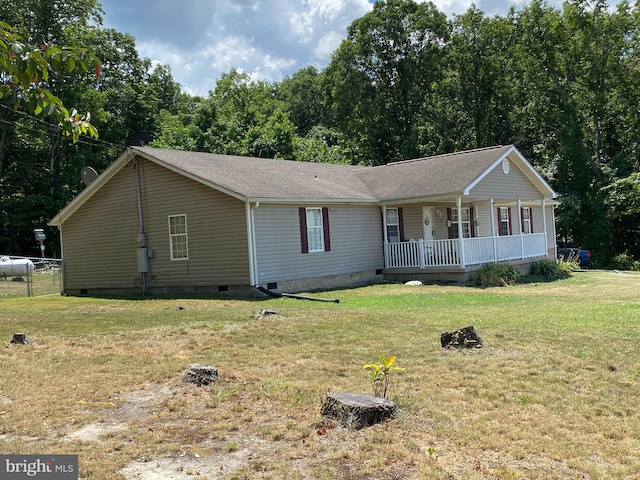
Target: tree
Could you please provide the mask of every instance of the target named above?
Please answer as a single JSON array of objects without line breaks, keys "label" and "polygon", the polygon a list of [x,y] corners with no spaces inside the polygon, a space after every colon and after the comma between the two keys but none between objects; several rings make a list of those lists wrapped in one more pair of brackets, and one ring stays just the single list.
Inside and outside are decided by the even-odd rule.
[{"label": "tree", "polygon": [[632,82],[639,77],[629,68],[635,61],[628,62],[633,52],[631,41],[637,36],[637,12],[631,12],[626,1],[619,4],[617,11],[611,14],[604,0],[574,0],[565,3],[561,12],[535,0],[517,16],[517,62],[515,67],[522,78],[524,88],[519,88],[521,109],[536,121],[535,134],[538,138],[537,153],[548,162],[546,168],[554,188],[560,192],[562,204],[558,210],[560,233],[582,246],[595,250],[606,258],[611,251],[611,241],[617,234],[612,227],[610,214],[602,187],[614,180],[617,170],[626,175],[629,169],[628,153],[623,151],[620,133],[628,128],[623,124],[638,113],[631,114],[626,92],[633,92]]},{"label": "tree", "polygon": [[445,16],[431,3],[417,3],[412,0],[389,0],[375,2],[372,11],[350,25],[347,36],[335,54],[326,72],[335,125],[349,141],[357,145],[360,155],[354,160],[369,163],[381,163],[415,157],[421,154],[418,139],[424,105],[429,102],[433,84],[437,78],[450,32],[450,27]]},{"label": "tree", "polygon": [[274,86],[267,83],[251,81],[247,74],[232,70],[219,79],[213,92],[199,104],[195,116],[195,124],[199,131],[199,137],[196,144],[199,151],[251,156],[267,158],[292,158],[295,129],[282,102],[276,98]]},{"label": "tree", "polygon": [[49,80],[50,72],[69,73],[94,69],[96,76],[100,75],[100,62],[93,54],[82,48],[42,44],[34,46],[28,43],[26,30],[19,32],[6,23],[0,21],[0,99],[6,98],[12,102],[14,110],[18,110],[22,104],[28,112],[38,115],[52,116],[59,122],[64,134],[72,137],[75,142],[82,133],[97,137],[97,131],[90,123],[90,114],[79,114],[76,110],[69,111],[58,97],[51,92],[43,83]]},{"label": "tree", "polygon": [[276,86],[276,93],[279,99],[283,102],[291,120],[296,128],[296,133],[300,136],[306,136],[315,126],[326,124],[326,108],[323,102],[323,75],[318,72],[315,67],[310,66],[298,71],[291,77],[286,78]]},{"label": "tree", "polygon": [[446,59],[446,66],[442,71],[449,69],[453,78],[451,91],[445,93],[444,100],[458,106],[457,119],[458,133],[450,136],[465,139],[465,144],[457,145],[457,149],[479,148],[491,145],[511,143],[513,139],[513,126],[510,115],[514,108],[513,82],[510,53],[513,39],[513,24],[509,19],[500,17],[488,18],[473,4],[465,13],[456,17],[450,45]]}]

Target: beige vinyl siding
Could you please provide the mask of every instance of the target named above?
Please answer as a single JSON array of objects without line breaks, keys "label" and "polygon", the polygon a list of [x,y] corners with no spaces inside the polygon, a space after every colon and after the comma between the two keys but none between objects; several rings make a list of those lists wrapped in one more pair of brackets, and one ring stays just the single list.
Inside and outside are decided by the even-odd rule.
[{"label": "beige vinyl siding", "polygon": [[261,205],[255,211],[257,275],[259,284],[357,272],[384,268],[383,244],[380,207],[374,206],[329,205],[329,213],[331,252],[301,253],[300,225],[298,208],[312,205],[287,206]]},{"label": "beige vinyl siding", "polygon": [[422,205],[402,205],[397,208],[402,208],[404,238],[401,240],[411,240],[409,239],[417,240],[423,238],[424,234],[422,226]]},{"label": "beige vinyl siding", "polygon": [[[496,223],[495,229],[497,233],[497,212],[493,212],[493,217],[488,203],[471,204],[462,202],[462,207],[474,209],[474,218],[479,223],[475,228],[476,236],[492,236],[492,221]],[[404,222],[404,231],[406,240],[423,238],[422,213],[422,205],[402,205]],[[434,239],[448,239],[447,214],[447,208],[456,209],[455,203],[434,205],[434,214],[433,225]],[[542,206],[528,205],[531,209],[533,233],[544,233]],[[553,209],[547,205],[546,216],[547,230],[550,234],[550,240],[553,244]],[[521,233],[518,224],[518,214],[516,206],[511,206],[513,235]]]},{"label": "beige vinyl siding", "polygon": [[[148,247],[153,250],[154,255],[150,262],[151,287],[231,285],[249,285],[249,269],[245,203],[145,160],[141,169],[141,186],[143,198],[143,214]],[[169,215],[187,215],[188,260],[171,260],[168,221]]]},{"label": "beige vinyl siding", "polygon": [[[140,163],[140,177],[142,208],[147,245],[153,252],[153,257],[149,259],[149,288],[231,285],[246,285],[250,284],[245,203],[143,159]],[[88,289],[124,289],[139,286],[136,252],[139,227],[135,169],[130,162],[75,212],[62,226],[62,235],[65,266],[65,286],[67,290]],[[189,260],[170,260],[168,215],[187,215]]]},{"label": "beige vinyl siding", "polygon": [[[547,247],[550,252],[555,256],[556,242],[555,215],[554,206],[546,206],[546,219],[547,241]],[[540,211],[540,218],[539,220],[542,224],[542,213]]]},{"label": "beige vinyl siding", "polygon": [[133,168],[125,167],[112,178],[108,185],[98,191],[75,212],[61,227],[61,236],[63,244],[64,278],[64,290],[135,288],[135,281],[138,277],[136,253],[138,228],[135,178],[133,174]]},{"label": "beige vinyl siding", "polygon": [[504,174],[500,164],[490,172],[475,186],[470,190],[470,196],[474,198],[495,198],[531,200],[543,198],[543,195],[530,181],[519,168],[515,162],[510,162],[509,174]]}]

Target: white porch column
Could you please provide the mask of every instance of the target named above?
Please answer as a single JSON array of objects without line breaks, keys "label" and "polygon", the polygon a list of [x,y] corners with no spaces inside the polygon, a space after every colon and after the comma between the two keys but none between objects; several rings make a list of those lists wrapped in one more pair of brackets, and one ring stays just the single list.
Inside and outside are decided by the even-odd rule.
[{"label": "white porch column", "polygon": [[518,228],[520,232],[521,255],[521,259],[525,259],[524,240],[524,235],[522,229],[522,215],[521,200],[520,197],[517,201],[518,219]]},{"label": "white porch column", "polygon": [[[542,210],[543,229],[544,233],[544,242],[546,255],[548,256],[548,251],[547,232],[546,211],[546,200],[544,199],[543,198],[541,202]],[[553,255],[557,256],[557,252]],[[554,238],[555,240],[555,236],[554,234]],[[555,242],[554,240],[554,244],[555,246]]]},{"label": "white porch column", "polygon": [[460,259],[459,257],[460,263],[460,267],[464,268],[466,264],[465,259],[465,247],[464,243],[462,226],[461,201],[461,197],[458,195],[456,205],[457,209],[458,229],[458,236],[460,252],[459,251]]},{"label": "white porch column", "polygon": [[490,208],[491,230],[492,238],[493,242],[494,258],[494,262],[497,262],[497,239],[496,224],[495,211],[494,200],[492,197],[490,200]]}]

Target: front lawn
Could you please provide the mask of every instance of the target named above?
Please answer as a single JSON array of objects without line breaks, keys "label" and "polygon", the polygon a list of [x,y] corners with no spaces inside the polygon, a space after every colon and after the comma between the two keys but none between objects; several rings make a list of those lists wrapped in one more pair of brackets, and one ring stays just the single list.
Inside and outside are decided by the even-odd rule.
[{"label": "front lawn", "polygon": [[[346,479],[640,479],[640,274],[588,271],[565,280],[486,289],[468,287],[383,285],[310,294],[340,300],[339,304],[289,299],[241,300],[211,299],[100,299],[39,295],[29,298],[0,292],[0,365],[0,452],[5,453],[78,453],[81,479]],[[373,393],[365,364],[380,361],[380,355],[397,355],[397,364],[407,370],[393,372],[388,396],[399,405],[401,414],[394,420],[355,432],[320,417],[320,406],[329,391]],[[441,349],[440,335],[472,324],[484,342],[484,348],[464,351]],[[182,383],[183,370],[194,362],[218,367],[219,382],[201,387]],[[8,345],[13,333],[25,332],[31,345]],[[256,314],[265,308],[279,314],[262,317]]]}]

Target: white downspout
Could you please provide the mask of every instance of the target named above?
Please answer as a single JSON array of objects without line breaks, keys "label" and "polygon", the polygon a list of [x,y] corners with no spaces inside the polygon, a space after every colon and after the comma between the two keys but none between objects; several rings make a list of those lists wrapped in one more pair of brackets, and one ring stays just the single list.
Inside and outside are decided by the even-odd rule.
[{"label": "white downspout", "polygon": [[258,285],[257,270],[257,257],[255,239],[255,225],[254,210],[259,207],[259,202],[256,202],[254,206],[251,206],[250,202],[246,202],[247,229],[248,239],[249,268],[250,270],[250,282],[252,287]]},{"label": "white downspout", "polygon": [[463,270],[466,266],[465,255],[465,249],[462,228],[461,201],[461,197],[458,195],[456,204],[457,208],[458,218],[458,236],[460,248],[460,266]]}]

